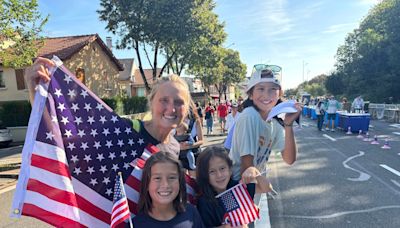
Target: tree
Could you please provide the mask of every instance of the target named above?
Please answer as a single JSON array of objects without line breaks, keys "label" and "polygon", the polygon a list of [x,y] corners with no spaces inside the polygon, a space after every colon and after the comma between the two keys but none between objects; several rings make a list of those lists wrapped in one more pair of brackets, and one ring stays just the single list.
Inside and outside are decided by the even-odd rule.
[{"label": "tree", "polygon": [[217,48],[220,47],[225,40],[227,35],[224,30],[224,24],[219,22],[218,17],[213,11],[215,4],[212,0],[204,0],[203,4],[195,10],[194,15],[197,18],[199,29],[195,35],[185,43],[181,43],[176,47],[168,47],[166,54],[166,58],[169,59],[170,54],[176,49],[175,57],[171,59],[169,66],[175,74],[180,75],[185,67],[190,71],[191,66],[206,65],[213,61],[214,55]]},{"label": "tree", "polygon": [[[174,1],[162,0],[101,0],[101,8],[98,12],[101,20],[107,23],[106,29],[122,37],[117,43],[117,48],[123,49],[126,48],[133,48],[136,54],[140,71],[147,90],[151,89],[145,77],[142,62],[144,58],[140,52],[143,51],[146,58],[153,70],[153,80],[161,76],[163,72],[174,58],[179,60],[183,55],[177,55],[178,52],[183,52],[182,48],[188,47],[200,37],[204,33],[207,21],[202,20],[202,16],[207,7],[203,5],[210,3],[206,0],[178,0]],[[160,55],[166,55],[166,60],[161,65],[161,70],[157,76],[157,73]]]},{"label": "tree", "polygon": [[345,44],[338,48],[336,59],[336,70],[333,74],[335,82],[340,79],[343,86],[342,91],[348,97],[354,97],[363,94],[365,98],[375,102],[382,102],[388,97],[393,97],[393,101],[400,101],[400,96],[398,92],[400,85],[400,76],[399,78],[400,67],[398,63],[400,60],[400,49],[399,45],[400,39],[400,21],[392,18],[397,18],[400,13],[400,1],[396,0],[383,0],[372,9],[361,23],[358,29],[355,30],[346,37]]},{"label": "tree", "polygon": [[41,38],[39,35],[44,25],[47,21],[49,16],[42,18],[38,10],[37,0],[0,0],[0,61],[4,66],[14,68],[20,68],[32,64],[32,59],[37,56],[37,52],[41,42]]}]

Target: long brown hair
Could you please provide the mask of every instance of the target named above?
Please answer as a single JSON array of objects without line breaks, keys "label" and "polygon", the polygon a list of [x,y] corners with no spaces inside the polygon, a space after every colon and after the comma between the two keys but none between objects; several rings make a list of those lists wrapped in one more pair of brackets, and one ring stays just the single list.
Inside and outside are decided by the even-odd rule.
[{"label": "long brown hair", "polygon": [[177,197],[173,200],[173,204],[174,208],[177,212],[184,212],[186,207],[187,198],[186,191],[186,185],[184,173],[180,161],[169,152],[159,152],[154,154],[147,160],[143,169],[142,178],[140,189],[140,196],[138,204],[138,212],[143,212],[141,213],[147,214],[152,211],[152,200],[149,193],[149,185],[151,177],[151,170],[152,166],[158,163],[171,163],[176,165],[178,171],[179,177],[179,192]]},{"label": "long brown hair", "polygon": [[209,164],[211,159],[218,157],[226,161],[228,165],[229,169],[232,169],[233,161],[229,158],[228,154],[224,148],[219,146],[209,146],[205,150],[201,152],[197,159],[196,178],[197,183],[200,189],[200,196],[204,196],[205,198],[214,203],[217,203],[217,200],[215,198],[215,192],[214,188],[210,185],[209,174]]}]

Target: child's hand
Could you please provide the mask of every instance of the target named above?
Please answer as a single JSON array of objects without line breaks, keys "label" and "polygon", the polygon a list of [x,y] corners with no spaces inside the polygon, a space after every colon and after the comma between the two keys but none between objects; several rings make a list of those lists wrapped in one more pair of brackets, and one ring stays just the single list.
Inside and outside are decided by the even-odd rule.
[{"label": "child's hand", "polygon": [[245,184],[252,183],[257,183],[256,177],[260,174],[259,170],[253,166],[249,166],[242,174],[242,177],[241,182]]},{"label": "child's hand", "polygon": [[296,119],[298,118],[301,113],[302,109],[302,104],[297,102],[295,104],[295,109],[296,107],[297,111],[296,113],[287,113],[285,114],[284,123],[287,126],[291,126]]}]

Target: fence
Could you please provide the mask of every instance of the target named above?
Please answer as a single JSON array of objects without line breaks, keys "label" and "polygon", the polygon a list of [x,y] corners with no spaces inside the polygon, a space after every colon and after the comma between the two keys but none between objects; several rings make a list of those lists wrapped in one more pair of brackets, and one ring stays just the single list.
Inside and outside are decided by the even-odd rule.
[{"label": "fence", "polygon": [[382,104],[370,103],[369,106],[369,113],[371,114],[371,118],[376,119],[382,119],[386,120],[390,122],[400,123],[400,104]]}]

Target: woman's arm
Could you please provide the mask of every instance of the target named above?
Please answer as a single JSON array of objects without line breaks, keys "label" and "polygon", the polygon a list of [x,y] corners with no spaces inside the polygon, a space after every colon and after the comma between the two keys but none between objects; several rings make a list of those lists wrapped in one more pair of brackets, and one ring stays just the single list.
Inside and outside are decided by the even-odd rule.
[{"label": "woman's arm", "polygon": [[27,84],[28,91],[29,93],[29,97],[31,104],[32,105],[33,105],[35,93],[35,89],[38,84],[39,84],[40,80],[43,80],[46,84],[50,79],[50,74],[48,70],[48,68],[56,66],[52,63],[54,62],[50,60],[45,58],[38,57],[35,61],[33,65],[25,69],[25,76]]}]

